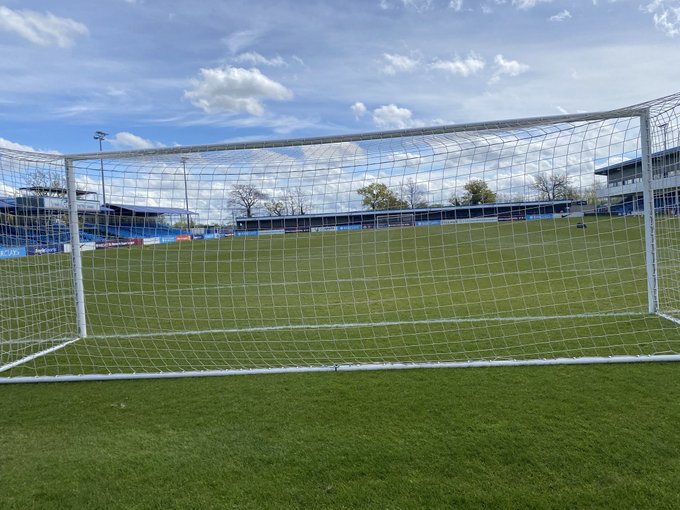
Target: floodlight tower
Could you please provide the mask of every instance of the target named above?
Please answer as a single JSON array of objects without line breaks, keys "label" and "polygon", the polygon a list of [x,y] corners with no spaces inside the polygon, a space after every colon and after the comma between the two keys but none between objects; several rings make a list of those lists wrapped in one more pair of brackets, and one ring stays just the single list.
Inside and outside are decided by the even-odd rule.
[{"label": "floodlight tower", "polygon": [[100,163],[101,178],[102,190],[102,202],[104,206],[106,205],[105,182],[104,176],[103,159],[101,156],[102,148],[102,142],[108,134],[108,133],[98,130],[95,133],[93,138],[99,141]]},{"label": "floodlight tower", "polygon": [[186,167],[187,157],[182,155],[181,160],[183,168],[184,185],[185,199],[185,205],[186,213],[187,229],[190,234],[191,233],[190,220],[189,206],[188,197],[188,189],[187,182]]}]

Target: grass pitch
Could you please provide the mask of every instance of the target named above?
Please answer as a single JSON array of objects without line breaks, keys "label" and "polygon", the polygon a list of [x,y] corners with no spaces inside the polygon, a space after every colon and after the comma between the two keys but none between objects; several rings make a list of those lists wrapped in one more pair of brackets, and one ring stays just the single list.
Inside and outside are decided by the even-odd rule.
[{"label": "grass pitch", "polygon": [[[589,221],[587,229],[575,229],[576,219],[455,225],[247,237],[83,252],[88,337],[53,353],[14,368],[4,375],[155,372],[382,363],[434,362],[674,353],[680,351],[680,328],[672,322],[647,313],[647,289],[642,222],[640,217],[605,218]],[[18,294],[7,310],[13,317],[7,335],[29,337],[3,355],[5,363],[45,347],[45,342],[31,341],[37,336],[55,336],[55,327],[64,338],[76,337],[67,255],[3,261],[3,274],[12,274],[12,284],[3,285]],[[666,260],[660,269],[677,267],[677,261]]]},{"label": "grass pitch", "polygon": [[[617,508],[680,508],[680,390],[677,364],[650,364],[268,375],[219,378],[0,386],[0,508]],[[570,220],[412,228],[232,239],[83,253],[89,336],[63,349],[14,368],[1,376],[289,366],[345,363],[484,359],[680,352],[678,326],[646,313],[646,280],[639,218],[604,218],[578,231]],[[68,258],[60,255],[0,261],[2,325],[8,336],[26,341],[3,345],[3,363],[37,349],[30,340],[39,336],[74,337]],[[664,231],[660,266],[665,276],[677,274],[671,248],[679,243],[672,227]],[[674,278],[664,278],[661,297],[672,304]]]},{"label": "grass pitch", "polygon": [[196,379],[26,385],[0,385],[0,509],[265,508],[553,508],[674,509],[680,507],[680,389],[677,363],[636,365],[419,370],[390,372],[295,374]]}]

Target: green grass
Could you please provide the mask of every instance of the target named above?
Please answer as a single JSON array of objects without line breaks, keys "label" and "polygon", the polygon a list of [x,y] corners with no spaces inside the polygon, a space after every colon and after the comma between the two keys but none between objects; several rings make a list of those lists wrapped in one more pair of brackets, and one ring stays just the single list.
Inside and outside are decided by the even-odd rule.
[{"label": "green grass", "polygon": [[[0,385],[0,509],[166,508],[680,508],[680,389],[677,364],[647,364],[293,374],[193,379],[93,382],[31,385]],[[343,364],[348,363],[594,356],[680,352],[680,330],[674,323],[646,314],[646,284],[640,218],[605,218],[580,231],[568,220],[243,238],[83,253],[89,337],[0,375],[5,376]],[[75,335],[67,254],[0,261],[0,325],[10,338],[71,337]],[[660,224],[660,294],[666,306],[677,306],[677,224]],[[41,347],[29,344],[3,344],[3,364]]]},{"label": "green grass", "polygon": [[645,364],[641,365],[418,370],[391,372],[300,374],[195,379],[0,386],[0,509],[265,508],[554,508],[671,509],[680,507],[680,389],[677,364]]},{"label": "green grass", "polygon": [[[647,311],[647,289],[641,217],[607,218],[589,221],[588,229],[575,229],[576,219],[459,225],[249,237],[83,252],[88,338],[2,374],[9,376],[121,372],[146,372],[373,363],[384,363],[656,354],[680,352],[680,327]],[[16,294],[5,314],[12,317],[6,336],[22,338],[76,336],[67,255],[0,261],[2,285]],[[676,224],[664,229],[661,270],[672,288],[677,264],[672,257]],[[3,355],[6,363],[45,346],[28,342]],[[677,301],[676,293],[661,292]]]}]

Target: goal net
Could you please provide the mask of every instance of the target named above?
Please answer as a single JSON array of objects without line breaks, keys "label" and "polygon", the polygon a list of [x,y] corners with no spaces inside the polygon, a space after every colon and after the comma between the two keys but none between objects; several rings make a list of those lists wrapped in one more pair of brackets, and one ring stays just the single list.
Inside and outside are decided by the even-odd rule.
[{"label": "goal net", "polygon": [[62,156],[0,151],[0,381],[201,375],[253,372],[653,360],[675,359],[680,351],[680,140],[678,117],[680,94],[616,111],[333,137]]}]

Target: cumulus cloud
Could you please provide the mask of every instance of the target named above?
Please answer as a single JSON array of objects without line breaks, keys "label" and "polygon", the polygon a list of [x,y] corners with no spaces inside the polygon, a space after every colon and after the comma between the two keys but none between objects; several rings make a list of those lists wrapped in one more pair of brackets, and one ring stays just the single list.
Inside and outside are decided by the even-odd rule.
[{"label": "cumulus cloud", "polygon": [[430,65],[431,69],[441,70],[452,74],[467,77],[476,74],[485,68],[485,62],[483,58],[473,53],[472,53],[463,59],[457,57],[454,59],[446,61],[437,60]]},{"label": "cumulus cloud", "polygon": [[420,126],[422,123],[415,121],[412,117],[412,113],[409,109],[399,107],[393,103],[376,108],[373,112],[373,120],[376,126],[382,129],[403,129]]},{"label": "cumulus cloud", "polygon": [[463,6],[463,0],[450,0],[449,4],[449,8],[457,12],[461,11]]},{"label": "cumulus cloud", "polygon": [[490,81],[492,83],[499,81],[502,76],[506,76],[515,77],[529,70],[529,66],[521,63],[516,60],[506,60],[501,53],[495,56],[494,62],[495,68],[494,73]]},{"label": "cumulus cloud", "polygon": [[355,117],[357,120],[364,116],[367,110],[366,106],[361,102],[355,102],[351,107],[352,112],[354,113]]},{"label": "cumulus cloud", "polygon": [[288,88],[264,75],[258,68],[247,69],[229,66],[215,68],[201,69],[199,78],[192,80],[192,88],[184,93],[185,97],[193,104],[207,113],[215,113],[222,112],[230,114],[236,114],[244,111],[252,116],[262,116],[264,112],[263,100],[267,99],[280,100],[290,100],[294,95]]},{"label": "cumulus cloud", "polygon": [[74,43],[74,39],[79,36],[87,36],[90,32],[85,25],[70,18],[58,17],[48,12],[43,13],[30,10],[13,10],[0,5],[0,30],[17,34],[31,43],[46,47],[55,45],[62,48],[71,47]]},{"label": "cumulus cloud", "polygon": [[144,149],[165,147],[162,143],[152,141],[133,134],[129,132],[119,132],[114,137],[106,139],[116,149]]},{"label": "cumulus cloud", "polygon": [[418,61],[410,57],[403,55],[384,53],[383,57],[386,62],[382,69],[383,72],[389,75],[393,75],[399,72],[408,72],[414,70],[418,64]]},{"label": "cumulus cloud", "polygon": [[657,29],[661,31],[670,37],[674,37],[680,35],[680,7],[677,0],[656,0],[640,8],[645,12],[653,15],[654,22]]},{"label": "cumulus cloud", "polygon": [[550,21],[555,22],[559,22],[564,21],[571,18],[572,17],[570,12],[566,9],[554,15],[549,18]]}]

